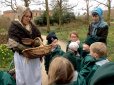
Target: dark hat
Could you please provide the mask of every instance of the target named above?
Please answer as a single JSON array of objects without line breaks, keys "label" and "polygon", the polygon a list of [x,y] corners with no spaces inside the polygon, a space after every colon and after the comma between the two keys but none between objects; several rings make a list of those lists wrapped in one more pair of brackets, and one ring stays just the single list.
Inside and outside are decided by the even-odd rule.
[{"label": "dark hat", "polygon": [[50,38],[52,36],[56,36],[55,32],[51,31],[53,32],[49,32],[46,38],[47,41],[49,37]]},{"label": "dark hat", "polygon": [[47,34],[46,41],[47,39],[49,45],[50,44],[56,39],[58,40],[57,36],[56,36],[55,32],[51,31],[53,32],[49,32],[48,36]]},{"label": "dark hat", "polygon": [[59,39],[55,36],[51,36],[47,39],[48,43],[49,44],[51,44],[56,38],[57,40]]}]

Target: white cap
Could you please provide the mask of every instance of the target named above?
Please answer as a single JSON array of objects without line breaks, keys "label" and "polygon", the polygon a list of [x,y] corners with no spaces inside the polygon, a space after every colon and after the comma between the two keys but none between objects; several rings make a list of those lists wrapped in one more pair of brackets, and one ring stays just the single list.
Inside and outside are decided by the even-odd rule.
[{"label": "white cap", "polygon": [[79,47],[80,46],[76,43],[78,42],[71,42],[69,45],[69,49],[71,49],[77,51]]}]

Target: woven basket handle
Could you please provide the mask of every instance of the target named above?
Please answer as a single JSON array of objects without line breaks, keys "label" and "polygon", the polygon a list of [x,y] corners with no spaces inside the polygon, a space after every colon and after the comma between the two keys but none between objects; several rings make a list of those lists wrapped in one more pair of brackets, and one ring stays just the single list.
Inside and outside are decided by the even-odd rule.
[{"label": "woven basket handle", "polygon": [[44,46],[43,42],[42,42],[41,38],[37,37],[33,40],[39,39],[38,40],[40,41],[40,46]]}]

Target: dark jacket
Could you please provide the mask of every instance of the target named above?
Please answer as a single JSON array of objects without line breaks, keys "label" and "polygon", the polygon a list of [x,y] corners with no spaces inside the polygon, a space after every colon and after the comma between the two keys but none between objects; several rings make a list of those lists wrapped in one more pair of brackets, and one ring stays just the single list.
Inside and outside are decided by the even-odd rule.
[{"label": "dark jacket", "polygon": [[92,23],[91,23],[88,30],[87,37],[85,41],[86,44],[90,45],[95,42],[102,42],[106,44],[107,43],[108,29],[108,25],[106,24],[103,26],[102,27],[98,26],[96,29],[96,34],[94,35],[92,35],[93,29],[92,27]]},{"label": "dark jacket", "polygon": [[[25,45],[22,43],[22,39],[25,38],[35,39],[36,37],[40,37],[41,39],[41,34],[39,30],[37,29],[35,25],[31,23],[31,28],[32,32],[30,33],[27,29],[26,31],[26,27],[25,29],[18,21],[13,21],[10,26],[9,29],[8,34],[8,38],[14,39],[15,41],[19,43]],[[28,46],[31,47],[33,46]]]},{"label": "dark jacket", "polygon": [[52,59],[56,57],[57,56],[61,56],[65,53],[64,52],[59,45],[53,50],[53,51],[46,55],[44,59],[45,59],[45,69],[47,72],[48,73],[50,62],[51,64]]}]

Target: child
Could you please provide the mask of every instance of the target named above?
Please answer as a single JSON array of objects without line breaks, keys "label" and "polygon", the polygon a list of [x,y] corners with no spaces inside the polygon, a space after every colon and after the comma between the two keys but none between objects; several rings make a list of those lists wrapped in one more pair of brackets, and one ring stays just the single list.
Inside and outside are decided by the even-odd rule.
[{"label": "child", "polygon": [[77,51],[79,47],[80,46],[76,43],[78,42],[71,42],[68,47],[68,50],[63,56],[69,60],[73,65],[75,70],[76,72],[76,70],[79,71],[81,58],[80,57]]},{"label": "child", "polygon": [[105,44],[101,42],[96,42],[90,45],[90,55],[88,55],[84,58],[82,62],[83,62],[82,67],[80,73],[87,81],[87,84],[89,80],[90,80],[94,73],[97,69],[99,67],[108,62],[110,61],[106,58],[107,56],[107,48]]},{"label": "child", "polygon": [[[49,68],[48,81],[48,85],[84,85],[85,83],[83,78],[79,76],[78,75],[77,73],[76,75],[76,79],[77,80],[73,81],[74,75],[74,73],[75,75],[73,66],[70,62],[70,61],[65,58],[61,57],[57,57],[53,59],[51,63]],[[80,81],[79,79],[80,77]]]},{"label": "child", "polygon": [[70,33],[70,41],[69,39],[66,49],[66,53],[68,51],[68,47],[71,42],[76,42],[79,46],[78,50],[79,54],[81,54],[82,46],[79,39],[78,34],[74,31]]},{"label": "child", "polygon": [[50,53],[46,55],[44,59],[45,59],[45,69],[48,75],[48,73],[49,65],[52,59],[58,55],[61,56],[65,53],[64,52],[61,48],[59,44],[58,46],[58,37],[57,39],[56,35],[51,35],[47,38],[48,44],[51,44],[52,46],[51,52]]}]

